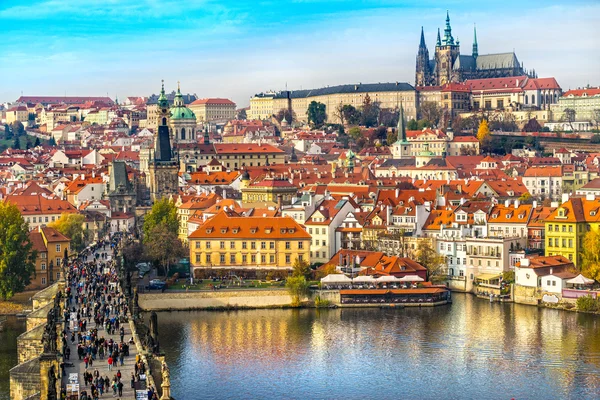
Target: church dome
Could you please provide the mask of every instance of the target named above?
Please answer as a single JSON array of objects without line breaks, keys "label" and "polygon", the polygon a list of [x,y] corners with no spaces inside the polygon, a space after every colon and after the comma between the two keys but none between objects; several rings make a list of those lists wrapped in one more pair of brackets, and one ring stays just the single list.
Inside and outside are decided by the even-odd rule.
[{"label": "church dome", "polygon": [[174,103],[170,110],[170,120],[186,120],[188,119],[196,121],[196,117],[193,111],[188,108],[185,104],[180,89],[178,82],[178,88],[177,93],[174,100]]}]

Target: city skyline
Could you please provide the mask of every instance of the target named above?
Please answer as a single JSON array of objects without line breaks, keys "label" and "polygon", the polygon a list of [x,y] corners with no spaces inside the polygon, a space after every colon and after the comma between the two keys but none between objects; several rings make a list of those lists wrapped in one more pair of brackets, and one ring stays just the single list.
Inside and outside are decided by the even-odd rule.
[{"label": "city skyline", "polygon": [[399,81],[414,84],[414,65],[422,25],[428,47],[434,46],[438,27],[442,29],[447,9],[450,13],[454,37],[460,38],[462,54],[470,54],[473,37],[473,24],[476,23],[480,54],[514,50],[527,69],[535,69],[540,77],[554,76],[564,90],[588,84],[597,85],[600,78],[600,43],[597,39],[600,30],[593,20],[600,6],[589,0],[568,4],[550,0],[541,9],[531,2],[505,2],[501,5],[488,5],[484,12],[476,2],[421,2],[418,6],[406,1],[367,1],[359,3],[338,1],[251,2],[221,3],[208,0],[184,3],[176,1],[81,1],[76,4],[61,0],[26,2],[14,0],[0,5],[0,22],[5,34],[0,55],[0,76],[4,77],[0,92],[0,101],[13,101],[21,95],[107,95],[113,97],[147,96],[160,90],[160,81],[164,78],[167,91],[175,90],[179,80],[183,92],[195,93],[200,97],[229,97],[241,107],[248,106],[251,95],[268,90],[314,88],[337,84]]}]

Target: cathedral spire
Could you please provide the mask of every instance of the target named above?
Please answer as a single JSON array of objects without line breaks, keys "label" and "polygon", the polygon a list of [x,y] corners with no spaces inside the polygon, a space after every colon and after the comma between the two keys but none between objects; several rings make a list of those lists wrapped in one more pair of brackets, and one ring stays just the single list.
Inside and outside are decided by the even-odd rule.
[{"label": "cathedral spire", "polygon": [[423,26],[422,25],[421,34],[420,43],[419,47],[421,48],[425,48],[426,46],[425,42]]},{"label": "cathedral spire", "polygon": [[450,22],[449,13],[447,10],[447,14],[446,23],[444,37],[444,45],[454,45],[454,40],[451,33],[451,29]]},{"label": "cathedral spire", "polygon": [[474,24],[474,38],[472,50],[472,55],[475,59],[478,55],[478,47],[476,31],[476,27]]},{"label": "cathedral spire", "polygon": [[406,129],[404,116],[404,112],[402,102],[400,105],[399,118],[398,117],[397,131],[397,140],[404,142],[406,141]]},{"label": "cathedral spire", "polygon": [[441,39],[440,34],[440,30],[438,27],[437,39],[436,43],[436,47],[442,46],[441,45]]}]

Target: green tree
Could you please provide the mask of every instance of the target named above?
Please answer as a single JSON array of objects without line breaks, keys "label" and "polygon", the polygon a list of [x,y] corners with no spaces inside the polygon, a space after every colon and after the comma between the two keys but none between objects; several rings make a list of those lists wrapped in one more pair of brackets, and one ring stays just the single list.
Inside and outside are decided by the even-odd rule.
[{"label": "green tree", "polygon": [[8,299],[18,292],[23,291],[26,286],[30,283],[32,276],[35,276],[35,262],[37,255],[29,238],[29,229],[28,225],[24,220],[16,206],[7,202],[2,202],[0,205],[0,295],[4,300]]},{"label": "green tree", "polygon": [[418,262],[426,268],[427,268],[429,277],[440,275],[443,269],[445,262],[445,258],[436,251],[429,240],[419,240],[416,251],[416,261]]},{"label": "green tree", "polygon": [[361,127],[351,127],[348,133],[350,137],[356,141],[357,140],[362,137],[362,132],[360,128]]},{"label": "green tree", "polygon": [[581,267],[581,271],[584,276],[597,281],[600,281],[600,231],[592,230],[585,234],[583,241],[582,262]]},{"label": "green tree", "polygon": [[418,130],[418,123],[416,120],[412,119],[407,122],[407,130]]},{"label": "green tree", "polygon": [[142,243],[136,241],[130,243],[123,248],[123,254],[128,269],[132,269],[139,263],[147,260],[146,249]]},{"label": "green tree", "polygon": [[25,129],[23,124],[19,121],[14,121],[11,125],[11,129],[14,136],[21,136],[25,134]]},{"label": "green tree", "polygon": [[12,148],[15,149],[19,149],[21,148],[19,136],[15,136],[14,143],[13,141]]},{"label": "green tree", "polygon": [[312,275],[312,270],[308,262],[304,260],[300,260],[296,258],[293,265],[293,269],[292,276],[297,277],[297,276],[301,276],[306,277],[304,278],[308,280],[311,279]]},{"label": "green tree", "polygon": [[173,201],[165,197],[155,202],[151,211],[145,216],[143,228],[144,236],[144,243],[151,239],[151,233],[156,226],[161,225],[165,225],[168,230],[177,236],[179,228],[179,221],[177,217],[177,210]]},{"label": "green tree", "polygon": [[366,127],[372,127],[378,125],[378,121],[380,109],[380,106],[378,102],[373,102],[368,94],[364,97],[363,102],[361,109],[361,119],[360,124]]},{"label": "green tree", "polygon": [[341,111],[343,118],[343,119],[346,123],[350,125],[354,125],[359,124],[361,119],[361,115],[360,111],[355,108],[354,106],[347,104],[343,106]]},{"label": "green tree", "polygon": [[40,140],[39,137],[36,137],[34,144],[34,147],[36,147],[40,146],[41,142],[40,144]]},{"label": "green tree", "polygon": [[246,110],[247,109],[243,108],[239,110],[238,111],[236,118],[238,120],[245,120],[247,119],[247,115]]},{"label": "green tree", "polygon": [[53,228],[71,239],[71,247],[77,251],[81,250],[85,247],[87,236],[87,231],[84,231],[83,225],[85,221],[85,217],[81,214],[69,213],[63,213],[59,219],[48,224],[48,226]]},{"label": "green tree", "polygon": [[12,135],[10,127],[8,124],[4,124],[4,139],[8,140],[12,138]]},{"label": "green tree", "polygon": [[532,201],[532,197],[530,193],[528,192],[524,192],[518,199],[519,201],[524,204],[530,204]]},{"label": "green tree", "polygon": [[292,298],[292,306],[296,307],[300,306],[302,300],[308,293],[309,289],[309,285],[304,276],[297,276],[293,277],[289,277],[286,281],[286,287],[289,293]]},{"label": "green tree", "polygon": [[326,111],[326,105],[320,102],[312,101],[309,105],[307,112],[308,118],[309,123],[312,123],[315,127],[319,127],[323,125],[323,124],[327,118]]},{"label": "green tree", "polygon": [[55,141],[54,137],[52,137],[49,139],[49,143],[47,143],[51,146],[57,146],[56,139]]},{"label": "green tree", "polygon": [[170,265],[186,255],[186,251],[178,237],[177,234],[170,230],[167,223],[161,223],[154,226],[150,231],[144,242],[148,256],[164,268],[165,275],[168,276]]},{"label": "green tree", "polygon": [[296,117],[295,113],[291,110],[286,108],[281,108],[275,117],[280,124],[284,119],[285,119],[288,124],[291,124],[296,118]]},{"label": "green tree", "polygon": [[429,121],[435,126],[437,127],[443,114],[442,108],[435,102],[428,101],[424,102],[420,105],[420,115],[422,119]]}]

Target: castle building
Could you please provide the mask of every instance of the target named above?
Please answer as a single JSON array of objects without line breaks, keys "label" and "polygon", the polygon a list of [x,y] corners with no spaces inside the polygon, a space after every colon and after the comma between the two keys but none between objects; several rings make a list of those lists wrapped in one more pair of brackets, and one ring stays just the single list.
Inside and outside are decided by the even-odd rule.
[{"label": "castle building", "polygon": [[429,52],[425,42],[424,32],[422,28],[420,42],[416,60],[416,67],[415,82],[416,86],[441,86],[451,82],[462,82],[468,79],[496,78],[525,75],[535,78],[535,71],[530,74],[526,73],[514,52],[479,55],[476,31],[474,27],[474,37],[471,55],[460,55],[460,41],[453,38],[449,15],[447,15],[443,39],[440,35],[439,28],[436,42],[435,51],[433,59],[429,59]]},{"label": "castle building", "polygon": [[[147,185],[150,191],[150,195],[152,202],[165,196],[174,195],[178,195],[179,184],[178,179],[179,163],[172,150],[169,126],[169,120],[171,113],[168,100],[165,94],[163,82],[162,90],[157,102],[157,129],[154,140],[154,148],[151,152],[148,164]],[[195,117],[192,112],[192,116],[195,125]]]}]

